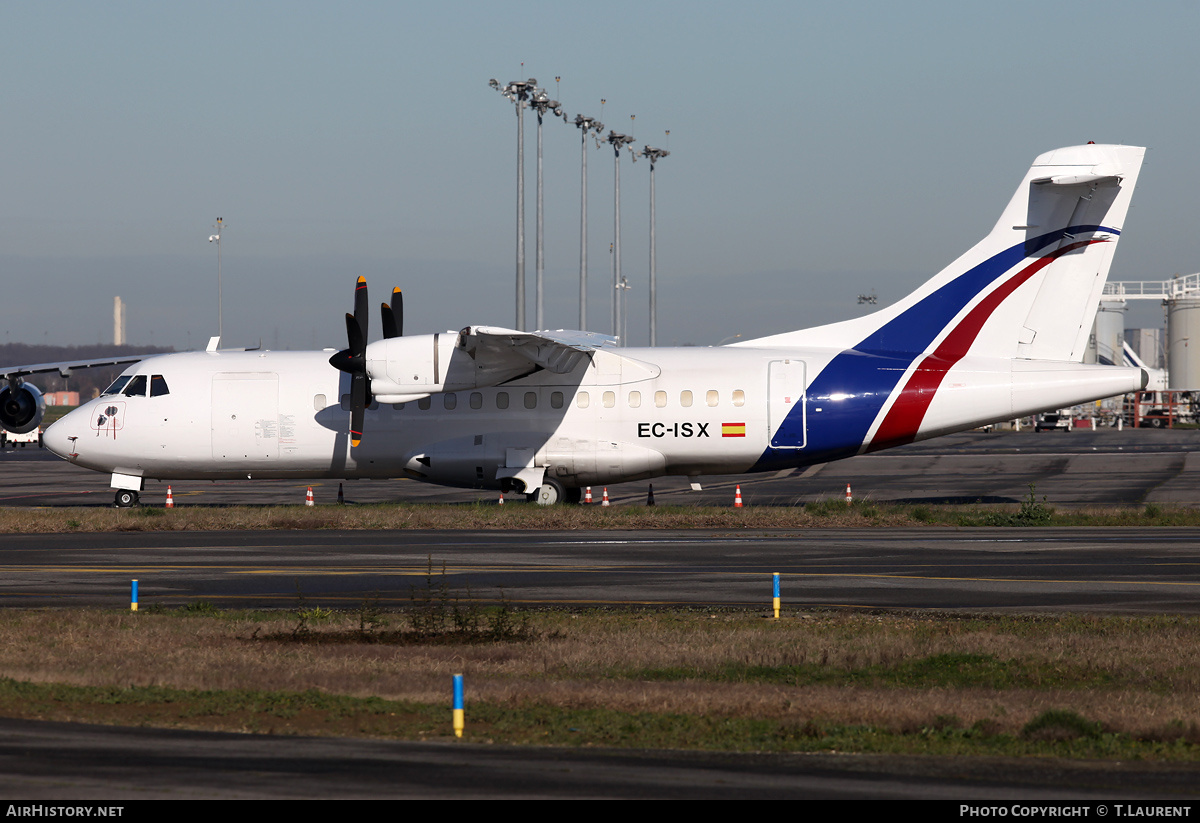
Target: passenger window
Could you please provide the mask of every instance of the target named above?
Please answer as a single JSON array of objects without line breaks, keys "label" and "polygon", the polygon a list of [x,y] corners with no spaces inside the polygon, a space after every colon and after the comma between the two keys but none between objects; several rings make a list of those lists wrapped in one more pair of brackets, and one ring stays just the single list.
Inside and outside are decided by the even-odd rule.
[{"label": "passenger window", "polygon": [[417,405],[420,410],[426,410],[430,409],[431,405],[431,398],[429,397],[419,399]]},{"label": "passenger window", "polygon": [[667,404],[667,393],[664,391],[655,391],[655,405],[659,408],[664,408]]},{"label": "passenger window", "polygon": [[555,409],[561,409],[564,405],[564,396],[562,392],[554,391],[551,395],[551,406]]},{"label": "passenger window", "polygon": [[709,390],[706,395],[706,402],[708,406],[713,407],[717,406],[719,402],[719,393],[715,390]]},{"label": "passenger window", "polygon": [[496,398],[496,405],[499,410],[507,409],[509,405],[509,398],[507,392],[498,392]]},{"label": "passenger window", "polygon": [[323,394],[318,394],[314,396],[314,407],[315,411],[322,411],[326,406],[326,396]]},{"label": "passenger window", "polygon": [[692,404],[692,392],[685,390],[681,392],[680,401],[681,406],[686,407],[690,407]]},{"label": "passenger window", "polygon": [[526,392],[524,395],[524,407],[527,409],[535,409],[537,405],[537,392]]},{"label": "passenger window", "polygon": [[477,410],[482,408],[483,402],[482,394],[479,392],[472,392],[469,399],[469,404],[471,409],[475,409]]},{"label": "passenger window", "polygon": [[615,405],[615,393],[611,391],[605,391],[602,396],[602,403],[605,408],[613,408]]},{"label": "passenger window", "polygon": [[447,393],[443,395],[443,402],[445,410],[453,410],[456,408],[457,402],[456,394],[452,393]]},{"label": "passenger window", "polygon": [[578,408],[588,408],[590,400],[588,392],[584,391],[579,391],[576,396],[576,404]]},{"label": "passenger window", "polygon": [[743,406],[745,402],[744,390],[734,390],[732,396],[732,401],[734,406],[739,407]]},{"label": "passenger window", "polygon": [[130,381],[124,390],[123,394],[127,396],[145,396],[146,392],[147,379],[145,375],[136,375]]},{"label": "passenger window", "polygon": [[169,394],[169,390],[164,377],[161,375],[152,375],[150,383],[150,396],[164,396]]},{"label": "passenger window", "polygon": [[639,391],[631,391],[628,395],[627,400],[630,408],[639,408],[641,403],[641,396]]}]

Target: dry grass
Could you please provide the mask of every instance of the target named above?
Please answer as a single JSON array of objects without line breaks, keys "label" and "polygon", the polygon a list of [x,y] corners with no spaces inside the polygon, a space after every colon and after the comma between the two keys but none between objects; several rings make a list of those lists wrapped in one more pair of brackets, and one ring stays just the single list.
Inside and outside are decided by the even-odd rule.
[{"label": "dry grass", "polygon": [[432,505],[421,504],[201,507],[113,509],[109,508],[0,508],[0,533],[35,533],[295,529],[378,530],[385,529],[546,530],[738,528],[830,528],[920,526],[1200,526],[1200,510],[1181,506],[1150,505],[1125,509],[1086,508],[1061,511],[1028,501],[1020,506],[940,506],[889,504],[858,501],[851,507],[836,499],[794,507],[772,506],[742,508],[622,505],[604,508],[597,505],[543,507],[521,503],[502,507],[491,504]]},{"label": "dry grass", "polygon": [[[353,642],[359,617],[340,613],[311,623],[308,642],[293,640],[294,616],[261,614],[232,618],[58,610],[0,612],[0,674],[19,681],[110,687],[155,686],[197,691],[307,691],[435,705],[446,704],[451,674],[465,674],[471,701],[516,709],[533,706],[562,710],[602,709],[622,712],[773,719],[792,727],[869,726],[904,735],[947,726],[1014,735],[1045,710],[1070,710],[1114,732],[1152,740],[1200,741],[1200,621],[1188,618],[957,618],[832,614],[791,615],[778,622],[737,612],[595,613],[548,612],[531,615],[537,641],[475,644]],[[911,679],[906,669],[948,659]],[[0,711],[20,715],[20,710],[5,704]],[[391,614],[392,630],[405,618]],[[324,636],[341,642],[313,642]]]}]

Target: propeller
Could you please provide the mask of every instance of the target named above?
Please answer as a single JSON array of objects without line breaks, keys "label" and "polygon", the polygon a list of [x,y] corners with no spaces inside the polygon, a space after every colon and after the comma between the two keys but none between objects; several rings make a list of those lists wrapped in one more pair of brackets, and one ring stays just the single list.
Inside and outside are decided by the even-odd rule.
[{"label": "propeller", "polygon": [[359,276],[356,287],[353,314],[346,313],[348,347],[330,357],[329,361],[332,366],[351,375],[351,445],[357,447],[361,441],[365,410],[371,401],[365,357],[368,328],[368,298],[365,277]]},{"label": "propeller", "polygon": [[[366,408],[371,404],[370,379],[366,372],[366,362],[365,357],[368,333],[368,297],[366,279],[360,275],[356,284],[353,314],[346,313],[346,320],[348,347],[330,357],[329,363],[339,370],[351,375],[351,445],[356,448],[361,441]],[[384,338],[389,339],[401,336],[403,328],[403,302],[400,288],[394,288],[390,305],[383,302],[381,309]]]}]

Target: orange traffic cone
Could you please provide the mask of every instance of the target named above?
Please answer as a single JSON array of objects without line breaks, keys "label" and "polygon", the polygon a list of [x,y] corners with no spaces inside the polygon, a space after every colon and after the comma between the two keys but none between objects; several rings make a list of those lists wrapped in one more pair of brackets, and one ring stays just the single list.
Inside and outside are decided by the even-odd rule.
[{"label": "orange traffic cone", "polygon": [[610,502],[607,490],[607,487],[603,487],[603,492],[601,506],[606,507],[610,506]]},{"label": "orange traffic cone", "polygon": [[588,486],[585,491],[584,502],[586,504],[592,504],[593,500],[591,488],[592,487]]},{"label": "orange traffic cone", "polygon": [[174,508],[174,504],[173,500],[172,489],[169,484],[166,495],[165,507],[168,509]]},{"label": "orange traffic cone", "polygon": [[846,487],[845,499],[846,505],[852,505],[852,500],[851,485],[848,483]]},{"label": "orange traffic cone", "polygon": [[503,506],[505,502],[504,499],[504,494],[502,491],[499,496],[498,505]]},{"label": "orange traffic cone", "polygon": [[735,493],[734,508],[743,508],[743,503],[742,498],[740,490],[740,484],[735,487]]},{"label": "orange traffic cone", "polygon": [[305,501],[305,505],[311,507],[315,505],[312,487],[310,485],[307,489]]}]

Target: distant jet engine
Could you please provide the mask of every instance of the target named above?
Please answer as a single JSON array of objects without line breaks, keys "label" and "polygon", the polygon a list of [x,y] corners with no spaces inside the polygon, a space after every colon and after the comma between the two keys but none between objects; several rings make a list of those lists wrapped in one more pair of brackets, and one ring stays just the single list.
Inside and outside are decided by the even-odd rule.
[{"label": "distant jet engine", "polygon": [[10,432],[18,434],[29,432],[38,427],[45,413],[45,404],[42,394],[34,385],[22,382],[14,385],[10,383],[0,390],[0,426]]}]

